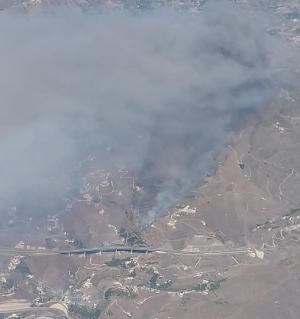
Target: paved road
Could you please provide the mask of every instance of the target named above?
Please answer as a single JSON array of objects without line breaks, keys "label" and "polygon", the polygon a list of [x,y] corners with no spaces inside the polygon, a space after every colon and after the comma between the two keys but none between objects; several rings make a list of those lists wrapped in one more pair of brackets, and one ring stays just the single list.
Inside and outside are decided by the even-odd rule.
[{"label": "paved road", "polygon": [[55,304],[51,306],[33,307],[31,303],[25,300],[21,300],[11,299],[13,300],[2,302],[0,304],[0,314],[18,313],[22,313],[24,317],[21,318],[50,318],[54,319],[63,318],[67,318],[68,315],[67,308],[64,310],[63,306],[58,305],[60,304]]},{"label": "paved road", "polygon": [[187,255],[191,255],[202,256],[207,255],[211,256],[230,255],[247,254],[253,251],[250,247],[242,247],[225,250],[226,249],[220,249],[216,250],[199,248],[200,249],[195,248],[193,251],[181,250],[164,249],[160,248],[142,247],[118,246],[104,246],[106,247],[85,248],[74,250],[70,250],[62,251],[31,249],[32,250],[22,249],[0,248],[0,255],[11,256],[19,255],[21,256],[42,255],[40,256],[62,255],[66,255],[70,256],[75,255],[81,255],[100,254],[104,253],[127,252],[133,254],[144,254],[151,253],[166,254]]}]

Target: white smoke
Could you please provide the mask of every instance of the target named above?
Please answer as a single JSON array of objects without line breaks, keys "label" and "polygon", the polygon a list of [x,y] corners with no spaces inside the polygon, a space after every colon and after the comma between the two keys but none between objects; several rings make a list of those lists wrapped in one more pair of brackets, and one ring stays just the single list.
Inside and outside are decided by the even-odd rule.
[{"label": "white smoke", "polygon": [[227,2],[220,1],[206,6],[199,13],[177,12],[169,10],[154,11],[137,14],[118,12],[105,15],[64,11],[57,15],[40,14],[28,16],[2,14],[0,21],[0,94],[1,98],[0,123],[2,134],[0,141],[0,190],[3,201],[12,201],[25,192],[41,197],[41,192],[50,194],[54,201],[68,184],[72,166],[82,157],[87,147],[112,145],[118,158],[125,161],[138,172],[138,179],[144,189],[144,195],[134,204],[145,206],[146,222],[151,221],[153,215],[161,214],[192,187],[201,182],[203,177],[215,168],[215,157],[222,149],[234,126],[245,113],[253,112],[267,104],[279,82],[281,74],[277,71],[285,64],[286,47],[279,40],[266,34],[263,18],[248,15]]}]

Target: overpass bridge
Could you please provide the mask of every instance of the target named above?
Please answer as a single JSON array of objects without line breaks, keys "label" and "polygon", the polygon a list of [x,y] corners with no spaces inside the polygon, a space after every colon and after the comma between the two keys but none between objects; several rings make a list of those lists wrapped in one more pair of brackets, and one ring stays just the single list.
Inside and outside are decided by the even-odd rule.
[{"label": "overpass bridge", "polygon": [[8,248],[0,247],[0,256],[17,256],[15,255],[24,256],[40,256],[63,255],[71,256],[100,254],[107,253],[116,253],[123,252],[133,254],[142,254],[155,253],[159,254],[182,255],[209,256],[233,255],[246,254],[253,253],[255,250],[247,246],[235,248],[222,248],[222,246],[217,247],[205,246],[199,247],[192,250],[177,250],[162,248],[157,248],[137,246],[119,246],[105,246],[90,248],[84,248],[72,250],[58,250],[36,249],[20,249]]}]

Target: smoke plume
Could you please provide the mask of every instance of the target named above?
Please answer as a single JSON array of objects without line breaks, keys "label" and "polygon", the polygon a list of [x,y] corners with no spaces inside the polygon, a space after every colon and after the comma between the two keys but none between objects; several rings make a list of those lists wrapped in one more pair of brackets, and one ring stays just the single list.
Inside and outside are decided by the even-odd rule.
[{"label": "smoke plume", "polygon": [[179,12],[163,9],[142,13],[114,12],[105,15],[62,10],[59,14],[14,15],[2,13],[0,21],[0,97],[1,102],[0,113],[0,192],[1,202],[11,204],[25,199],[29,208],[38,200],[55,203],[66,189],[76,188],[76,182],[70,178],[77,162],[96,148],[98,152],[107,152],[107,147],[113,150],[111,161],[118,165],[125,165],[135,171],[143,192],[132,204],[141,208],[144,223],[149,223],[158,215],[164,212],[194,186],[200,184],[205,176],[213,171],[216,159],[242,115],[256,111],[266,105],[278,84],[279,71],[284,61],[282,43],[265,32],[264,18],[248,14],[225,1],[205,5],[200,12]]}]

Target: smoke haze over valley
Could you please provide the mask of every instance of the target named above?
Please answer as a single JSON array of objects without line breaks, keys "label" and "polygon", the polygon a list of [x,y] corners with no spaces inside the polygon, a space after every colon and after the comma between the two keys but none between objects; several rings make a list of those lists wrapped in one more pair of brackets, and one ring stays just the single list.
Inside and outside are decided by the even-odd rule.
[{"label": "smoke haze over valley", "polygon": [[295,0],[0,0],[0,318],[97,319],[198,319],[299,319],[300,215],[300,60],[300,1]]},{"label": "smoke haze over valley", "polygon": [[53,14],[41,13],[25,16],[2,12],[0,23],[0,70],[1,121],[0,158],[0,190],[2,215],[11,206],[27,203],[28,211],[38,210],[40,215],[49,211],[44,207],[50,204],[52,210],[63,195],[78,189],[80,177],[78,163],[91,154],[98,154],[99,167],[127,168],[135,174],[137,183],[142,187],[142,194],[132,200],[132,205],[141,207],[143,224],[152,222],[156,216],[164,213],[193,187],[202,183],[205,177],[213,172],[218,158],[222,153],[235,127],[250,114],[254,113],[268,105],[285,76],[282,70],[286,67],[287,47],[284,42],[266,32],[267,17],[237,9],[228,1],[207,3],[199,12],[178,12],[166,9],[135,13],[124,11],[103,15],[91,12],[83,13],[73,10],[63,10]]}]

